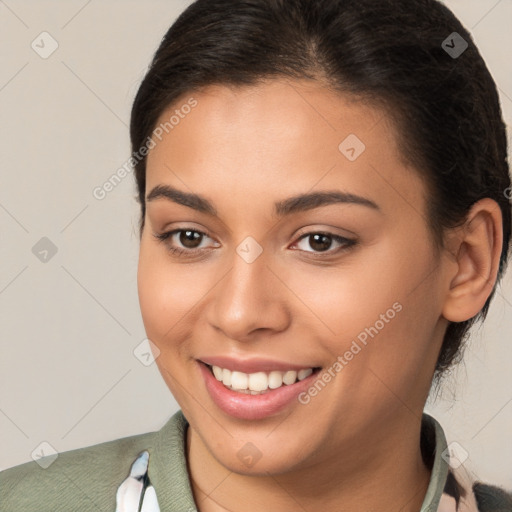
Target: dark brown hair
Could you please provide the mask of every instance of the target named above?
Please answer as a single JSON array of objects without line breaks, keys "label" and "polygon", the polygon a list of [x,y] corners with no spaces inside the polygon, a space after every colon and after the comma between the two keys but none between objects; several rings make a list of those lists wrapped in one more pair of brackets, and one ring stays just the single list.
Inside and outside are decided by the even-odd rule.
[{"label": "dark brown hair", "polygon": [[[428,223],[437,246],[442,246],[444,229],[462,224],[471,206],[481,198],[488,197],[498,202],[503,219],[503,243],[498,276],[499,283],[506,265],[511,231],[510,180],[508,170],[506,133],[495,84],[469,33],[447,7],[435,0],[197,0],[186,9],[166,33],[141,84],[133,104],[131,120],[131,149],[137,153],[155,128],[160,115],[181,96],[213,84],[236,86],[252,85],[274,77],[319,80],[334,90],[383,105],[398,128],[400,153],[422,176],[428,188]],[[478,319],[485,319],[498,282],[480,313],[468,321],[449,324],[436,366],[436,379],[462,355],[461,347],[471,325]],[[146,157],[134,166],[141,210],[140,231],[144,228]],[[455,44],[464,49],[458,56],[449,51]]]}]

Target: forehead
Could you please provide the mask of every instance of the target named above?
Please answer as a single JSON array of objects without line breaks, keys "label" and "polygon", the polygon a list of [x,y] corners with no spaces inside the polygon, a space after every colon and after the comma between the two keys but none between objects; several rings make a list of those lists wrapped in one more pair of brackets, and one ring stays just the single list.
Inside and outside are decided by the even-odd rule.
[{"label": "forehead", "polygon": [[[239,199],[246,206],[251,198],[277,197],[308,191],[312,189],[343,188],[353,193],[376,197],[395,208],[399,197],[407,204],[420,204],[424,191],[417,173],[405,165],[398,150],[397,135],[389,117],[384,110],[326,88],[317,82],[291,81],[283,79],[237,88],[221,85],[210,86],[184,95],[161,115],[157,125],[167,127],[155,140],[156,145],[148,154],[147,177],[147,190],[160,183],[170,183],[208,195],[229,193],[231,200]],[[194,103],[194,108],[184,107]],[[174,116],[172,126],[168,121]]]}]

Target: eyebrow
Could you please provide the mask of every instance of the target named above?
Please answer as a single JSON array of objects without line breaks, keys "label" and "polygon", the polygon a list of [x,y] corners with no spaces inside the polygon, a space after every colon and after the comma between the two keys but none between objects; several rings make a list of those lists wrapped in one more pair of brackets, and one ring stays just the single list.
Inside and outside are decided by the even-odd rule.
[{"label": "eyebrow", "polygon": [[[331,204],[342,203],[356,204],[380,211],[380,207],[373,201],[367,198],[355,194],[334,190],[336,191],[329,191],[300,194],[275,203],[274,206],[275,215],[281,217]],[[185,192],[177,189],[168,185],[156,185],[146,197],[146,201],[149,202],[163,198],[206,214],[213,216],[217,216],[217,211],[213,204],[206,198],[198,194]]]}]

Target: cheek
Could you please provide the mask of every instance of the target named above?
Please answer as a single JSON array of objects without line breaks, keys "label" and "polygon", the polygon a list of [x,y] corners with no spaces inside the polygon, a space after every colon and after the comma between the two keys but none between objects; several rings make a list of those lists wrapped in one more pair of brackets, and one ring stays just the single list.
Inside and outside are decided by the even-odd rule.
[{"label": "cheek", "polygon": [[155,344],[159,351],[155,361],[161,375],[172,393],[179,402],[182,409],[186,410],[188,401],[187,394],[182,390],[191,388],[188,371],[188,364],[191,360],[189,356],[190,348],[186,342],[191,336],[191,325],[195,325],[194,310],[193,306],[198,302],[200,296],[199,291],[194,289],[190,274],[185,271],[181,271],[178,265],[170,266],[167,254],[159,247],[153,247],[149,241],[141,241],[137,277],[139,301],[142,317],[147,337]]},{"label": "cheek", "polygon": [[[354,363],[396,372],[402,365],[412,369],[422,365],[426,356],[432,349],[430,341],[439,316],[439,298],[436,294],[435,262],[426,232],[424,236],[417,236],[413,246],[405,235],[387,239],[346,259],[346,263],[335,268],[302,267],[299,273],[297,268],[287,270],[286,280],[290,287],[301,300],[296,302],[295,320],[303,324],[299,330],[303,332],[311,331],[314,324],[321,340],[334,359],[352,348],[358,352],[357,346],[352,345],[354,340],[362,349],[353,359],[360,362]],[[407,374],[408,370],[404,368],[403,373]]]},{"label": "cheek", "polygon": [[412,256],[397,253],[394,244],[390,242],[382,242],[372,247],[366,247],[343,260],[336,266],[326,267],[299,265],[280,268],[280,275],[295,294],[296,313],[302,311],[302,317],[296,314],[296,320],[303,321],[316,322],[325,334],[338,340],[345,340],[355,337],[365,328],[371,326],[390,310],[388,315],[394,318],[397,306],[393,309],[394,304],[405,300],[404,291],[413,287],[412,283],[419,279],[420,270],[415,266],[424,264],[415,259],[416,263],[411,262]]},{"label": "cheek", "polygon": [[[435,331],[440,315],[440,297],[438,293],[438,282],[435,271],[436,262],[426,239],[420,239],[416,244],[394,250],[390,247],[378,255],[373,262],[367,262],[361,270],[358,290],[357,279],[350,280],[348,285],[354,298],[354,303],[346,295],[342,300],[350,328],[347,339],[350,345],[354,339],[362,351],[353,359],[358,361],[354,366],[354,376],[368,375],[367,385],[373,389],[368,393],[378,400],[394,400],[402,396],[407,403],[422,399],[424,390],[428,386],[435,363],[440,340],[436,339]],[[344,328],[340,321],[338,325],[340,330]]]},{"label": "cheek", "polygon": [[[198,291],[194,289],[194,282],[190,280],[190,275],[176,266],[172,267],[169,263],[168,256],[162,248],[153,248],[148,241],[142,241],[140,249],[137,278],[139,300],[143,321],[149,338],[158,345],[164,345],[166,339],[171,339],[176,333],[180,318],[184,317],[193,307],[197,300]],[[178,328],[183,329],[182,324]]]}]

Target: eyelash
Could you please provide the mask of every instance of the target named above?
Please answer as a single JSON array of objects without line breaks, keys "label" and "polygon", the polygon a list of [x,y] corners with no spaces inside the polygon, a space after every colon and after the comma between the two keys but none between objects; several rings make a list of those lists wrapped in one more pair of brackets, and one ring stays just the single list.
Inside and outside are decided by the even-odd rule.
[{"label": "eyelash", "polygon": [[[324,255],[331,256],[348,250],[357,244],[357,240],[347,238],[324,231],[311,231],[301,235],[295,244],[308,237],[317,234],[327,236],[336,242],[340,243],[342,246],[335,250],[319,251],[301,251],[310,254],[314,257],[326,258]],[[164,243],[174,236],[172,235],[188,231],[202,235],[211,238],[208,234],[198,230],[192,229],[182,228],[163,233],[153,233],[153,236],[159,241]],[[168,252],[176,256],[193,257],[206,250],[204,249],[185,249],[177,247],[173,247],[166,243]]]}]

